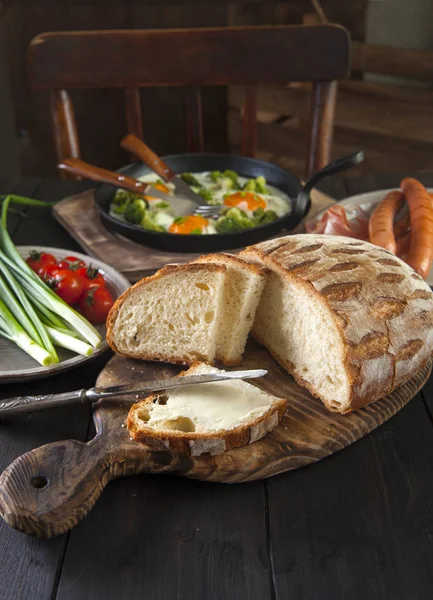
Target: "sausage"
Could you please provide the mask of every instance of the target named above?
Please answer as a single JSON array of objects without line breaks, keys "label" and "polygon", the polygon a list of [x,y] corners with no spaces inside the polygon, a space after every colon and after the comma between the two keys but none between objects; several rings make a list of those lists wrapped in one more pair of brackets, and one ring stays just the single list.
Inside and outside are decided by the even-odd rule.
[{"label": "sausage", "polygon": [[410,212],[411,230],[411,234],[410,245],[406,261],[411,267],[425,279],[429,273],[433,258],[433,202],[429,193],[426,189],[418,180],[411,178],[404,178],[401,183],[401,189],[407,200]]},{"label": "sausage", "polygon": [[401,191],[393,191],[388,193],[375,209],[372,214],[369,223],[369,241],[374,244],[395,253],[396,251],[396,242],[393,229],[393,224],[394,218],[403,201],[403,195]]},{"label": "sausage", "polygon": [[410,216],[409,214],[405,214],[402,218],[397,221],[394,222],[394,229],[393,227],[394,235],[398,246],[398,240],[406,234],[410,226]]},{"label": "sausage", "polygon": [[408,252],[410,246],[411,234],[412,233],[408,232],[397,240],[396,243],[396,255],[400,258],[404,259],[406,256]]}]

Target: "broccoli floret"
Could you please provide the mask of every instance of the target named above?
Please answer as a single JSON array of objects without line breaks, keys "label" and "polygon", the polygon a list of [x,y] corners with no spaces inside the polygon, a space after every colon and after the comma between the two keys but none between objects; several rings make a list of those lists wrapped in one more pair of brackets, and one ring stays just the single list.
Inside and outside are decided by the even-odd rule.
[{"label": "broccoli floret", "polygon": [[140,224],[149,205],[147,201],[143,199],[136,198],[126,206],[124,213],[124,217],[127,222],[137,225]]},{"label": "broccoli floret", "polygon": [[165,232],[165,228],[163,226],[159,225],[155,222],[155,214],[150,211],[145,211],[142,219],[140,223],[141,227],[148,230],[161,232]]},{"label": "broccoli floret", "polygon": [[255,221],[260,222],[260,221],[263,217],[265,213],[265,211],[262,207],[259,207],[253,212],[253,216],[255,220]]},{"label": "broccoli floret", "polygon": [[213,195],[211,190],[207,189],[208,188],[201,187],[198,191],[197,193],[208,203],[212,203],[213,199]]},{"label": "broccoli floret", "polygon": [[198,180],[190,173],[182,173],[180,176],[183,181],[189,185],[195,187],[200,187],[200,184]]},{"label": "broccoli floret", "polygon": [[225,179],[230,179],[232,182],[232,189],[238,190],[242,188],[241,187],[238,180],[238,174],[232,170],[225,170],[223,174],[223,175]]},{"label": "broccoli floret", "polygon": [[202,235],[202,231],[198,228],[191,230],[191,234],[196,235]]},{"label": "broccoli floret", "polygon": [[238,177],[237,173],[231,170],[226,170],[223,172],[217,170],[215,171],[211,171],[209,175],[213,182],[219,183],[221,188],[225,190],[238,190],[242,188],[239,184]]},{"label": "broccoli floret", "polygon": [[254,227],[255,225],[254,221],[247,216],[245,212],[236,207],[232,207],[221,216],[220,216],[215,226],[218,233],[233,233]]},{"label": "broccoli floret", "polygon": [[232,170],[228,169],[226,170],[223,172],[224,177],[230,178],[236,185],[238,178],[238,176],[236,172]]},{"label": "broccoli floret", "polygon": [[256,182],[256,186],[255,191],[260,194],[268,194],[269,192],[268,188],[266,186],[266,179],[262,176],[258,176],[255,181]]},{"label": "broccoli floret", "polygon": [[243,189],[245,191],[255,192],[256,193],[267,194],[270,192],[266,186],[266,180],[262,175],[254,179],[250,179],[244,184]]},{"label": "broccoli floret", "polygon": [[232,179],[231,179],[227,177],[223,177],[220,181],[220,186],[224,191],[228,191],[232,192],[237,190],[238,189]]},{"label": "broccoli floret", "polygon": [[211,172],[210,173],[209,175],[213,182],[218,182],[221,177],[222,177],[222,173],[220,171],[216,170]]},{"label": "broccoli floret", "polygon": [[[278,219],[278,215],[272,210],[268,210],[264,212],[264,213],[259,219],[257,225],[263,225],[271,223]],[[255,217],[255,213],[258,211],[255,211],[254,215]],[[259,210],[261,209],[256,209]]]},{"label": "broccoli floret", "polygon": [[249,179],[244,185],[242,189],[246,192],[256,192],[256,180],[254,179]]},{"label": "broccoli floret", "polygon": [[134,198],[133,194],[128,193],[126,190],[118,189],[116,192],[111,205],[111,209],[114,213],[119,214],[124,214],[125,210],[128,205]]}]

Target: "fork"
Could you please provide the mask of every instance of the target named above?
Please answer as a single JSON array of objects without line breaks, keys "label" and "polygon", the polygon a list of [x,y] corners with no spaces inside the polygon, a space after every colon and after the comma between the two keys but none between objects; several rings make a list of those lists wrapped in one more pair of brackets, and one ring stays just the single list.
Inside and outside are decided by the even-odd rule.
[{"label": "fork", "polygon": [[223,206],[225,205],[200,205],[195,209],[193,214],[196,215],[202,216],[206,218],[210,218],[216,216],[218,216],[225,207]]}]

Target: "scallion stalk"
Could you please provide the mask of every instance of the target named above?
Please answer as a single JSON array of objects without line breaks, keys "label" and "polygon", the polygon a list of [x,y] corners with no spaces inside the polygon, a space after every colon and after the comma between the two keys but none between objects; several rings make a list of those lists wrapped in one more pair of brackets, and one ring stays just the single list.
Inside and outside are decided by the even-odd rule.
[{"label": "scallion stalk", "polygon": [[26,332],[9,310],[5,303],[0,298],[0,326],[2,331],[7,338],[12,341],[21,348],[43,366],[49,366],[56,362],[50,353],[47,352],[45,348],[36,343]]},{"label": "scallion stalk", "polygon": [[[96,348],[101,343],[101,337],[98,331],[81,315],[67,304],[60,298],[32,271],[18,253],[4,228],[0,224],[0,247],[5,248],[4,241],[6,239],[6,245],[11,253],[0,254],[0,258],[13,272],[20,284],[24,289],[31,302],[35,299],[63,319],[85,339],[89,343]],[[15,252],[18,258],[15,260]],[[9,246],[12,244],[13,250]],[[12,260],[9,256],[13,256]]]},{"label": "scallion stalk", "polygon": [[[12,274],[6,267],[0,256],[0,269],[11,290],[15,293],[16,298],[10,293],[0,274],[0,290],[4,293],[3,300],[30,337],[37,343],[45,348],[53,358],[54,362],[58,362],[58,356],[50,338],[47,333],[45,328],[38,317],[26,295],[21,288]],[[1,285],[2,281],[4,285]]]},{"label": "scallion stalk", "polygon": [[72,336],[67,334],[63,331],[47,326],[47,331],[50,336],[52,340],[56,345],[60,346],[87,357],[93,355],[94,349],[90,345]]},{"label": "scallion stalk", "polygon": [[101,342],[101,337],[98,331],[80,314],[63,301],[29,266],[16,249],[7,231],[7,213],[10,202],[40,206],[51,206],[50,203],[12,195],[0,196],[3,201],[1,212],[0,231],[0,335],[14,342],[45,367],[59,361],[53,343],[89,357],[93,352],[93,347],[98,347]]}]

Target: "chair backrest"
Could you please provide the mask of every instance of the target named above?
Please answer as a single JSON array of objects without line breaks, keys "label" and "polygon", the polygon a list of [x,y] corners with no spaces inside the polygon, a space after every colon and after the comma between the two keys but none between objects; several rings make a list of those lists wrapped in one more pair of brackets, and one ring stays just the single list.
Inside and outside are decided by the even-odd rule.
[{"label": "chair backrest", "polygon": [[44,33],[37,36],[31,41],[28,52],[28,71],[31,88],[41,90],[50,90],[57,157],[59,161],[69,156],[79,157],[80,149],[73,107],[67,89],[124,88],[128,131],[142,138],[142,126],[139,87],[185,86],[185,118],[189,151],[203,151],[203,136],[200,86],[242,84],[246,86],[243,113],[242,151],[244,155],[254,156],[256,145],[256,85],[260,83],[286,83],[296,81],[312,81],[311,119],[306,170],[307,175],[322,167],[329,160],[333,126],[337,80],[348,76],[350,60],[350,44],[348,32],[339,25],[317,26],[274,26],[205,28],[162,30],[116,30]]}]

